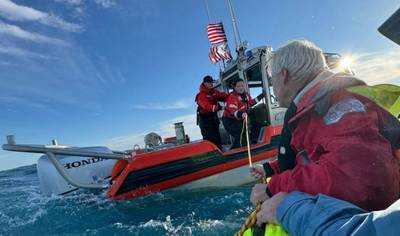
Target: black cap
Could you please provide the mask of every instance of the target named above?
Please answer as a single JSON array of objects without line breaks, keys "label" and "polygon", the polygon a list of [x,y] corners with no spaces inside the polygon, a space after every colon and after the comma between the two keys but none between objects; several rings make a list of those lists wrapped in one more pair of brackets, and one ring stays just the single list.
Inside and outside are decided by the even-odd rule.
[{"label": "black cap", "polygon": [[211,83],[215,82],[213,78],[209,75],[206,75],[203,79],[203,83],[207,83],[205,82]]}]

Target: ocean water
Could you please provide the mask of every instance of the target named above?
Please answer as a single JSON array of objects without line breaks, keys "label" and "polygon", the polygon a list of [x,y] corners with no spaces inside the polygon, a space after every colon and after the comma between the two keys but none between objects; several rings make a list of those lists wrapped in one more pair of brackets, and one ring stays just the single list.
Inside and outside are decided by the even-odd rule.
[{"label": "ocean water", "polygon": [[232,235],[238,230],[253,208],[249,202],[249,198],[251,186],[237,187],[233,188],[184,191],[169,191],[151,194],[147,196],[126,201],[114,201],[106,198],[106,191],[77,191],[65,196],[41,196],[36,169],[36,164],[0,172],[0,235],[136,235]]}]

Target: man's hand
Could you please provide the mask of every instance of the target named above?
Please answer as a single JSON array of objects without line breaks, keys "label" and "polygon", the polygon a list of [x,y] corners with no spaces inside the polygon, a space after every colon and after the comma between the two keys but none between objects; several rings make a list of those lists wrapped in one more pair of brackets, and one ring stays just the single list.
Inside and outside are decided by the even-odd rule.
[{"label": "man's hand", "polygon": [[252,190],[251,194],[250,199],[253,204],[254,205],[258,205],[256,204],[261,203],[263,202],[267,199],[269,198],[266,192],[267,185],[265,184],[256,184],[252,189]]},{"label": "man's hand", "polygon": [[246,112],[242,113],[242,118],[244,119],[248,116]]},{"label": "man's hand", "polygon": [[276,214],[276,210],[281,202],[283,201],[287,194],[288,193],[282,192],[280,192],[276,194],[271,198],[263,202],[263,203],[260,210],[257,215],[257,224],[259,225],[263,225],[261,224],[265,223],[277,224]]},{"label": "man's hand", "polygon": [[217,111],[221,110],[221,106],[218,104],[214,105],[213,106],[212,112],[213,110],[213,112],[217,112]]},{"label": "man's hand", "polygon": [[265,171],[263,167],[263,165],[259,164],[257,164],[252,167],[250,167],[250,174],[255,178],[259,180],[264,178],[265,176]]}]

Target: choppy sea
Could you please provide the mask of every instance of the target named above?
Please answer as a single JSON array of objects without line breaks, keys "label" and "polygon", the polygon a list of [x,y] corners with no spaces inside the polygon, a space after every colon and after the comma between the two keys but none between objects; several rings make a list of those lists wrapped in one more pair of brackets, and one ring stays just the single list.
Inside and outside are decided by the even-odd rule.
[{"label": "choppy sea", "polygon": [[106,199],[106,190],[96,191],[87,191],[79,190],[64,196],[45,196],[40,193],[39,180],[37,176],[36,165],[32,165],[0,172],[0,235],[136,235],[233,235],[240,227],[253,208],[249,202],[250,186],[221,189],[214,189],[175,191],[169,191],[151,194],[147,196],[126,201],[117,201]]}]

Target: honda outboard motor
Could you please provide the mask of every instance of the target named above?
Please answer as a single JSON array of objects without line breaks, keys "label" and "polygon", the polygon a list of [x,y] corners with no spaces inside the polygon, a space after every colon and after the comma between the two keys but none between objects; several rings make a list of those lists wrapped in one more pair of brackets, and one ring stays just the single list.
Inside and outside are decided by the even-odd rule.
[{"label": "honda outboard motor", "polygon": [[[57,158],[64,168],[64,169],[71,178],[80,183],[89,184],[104,185],[108,184],[108,181],[111,176],[112,169],[116,161],[111,159],[106,159],[99,157],[86,157],[63,155],[57,155]],[[78,188],[68,183],[59,173],[47,155],[44,155],[39,158],[37,165],[37,169],[40,183],[40,187],[43,194],[48,195],[54,194],[58,195],[67,193],[78,189]],[[84,148],[71,148],[71,150],[76,150],[89,152],[110,153],[114,153],[106,147],[86,147]]]}]

